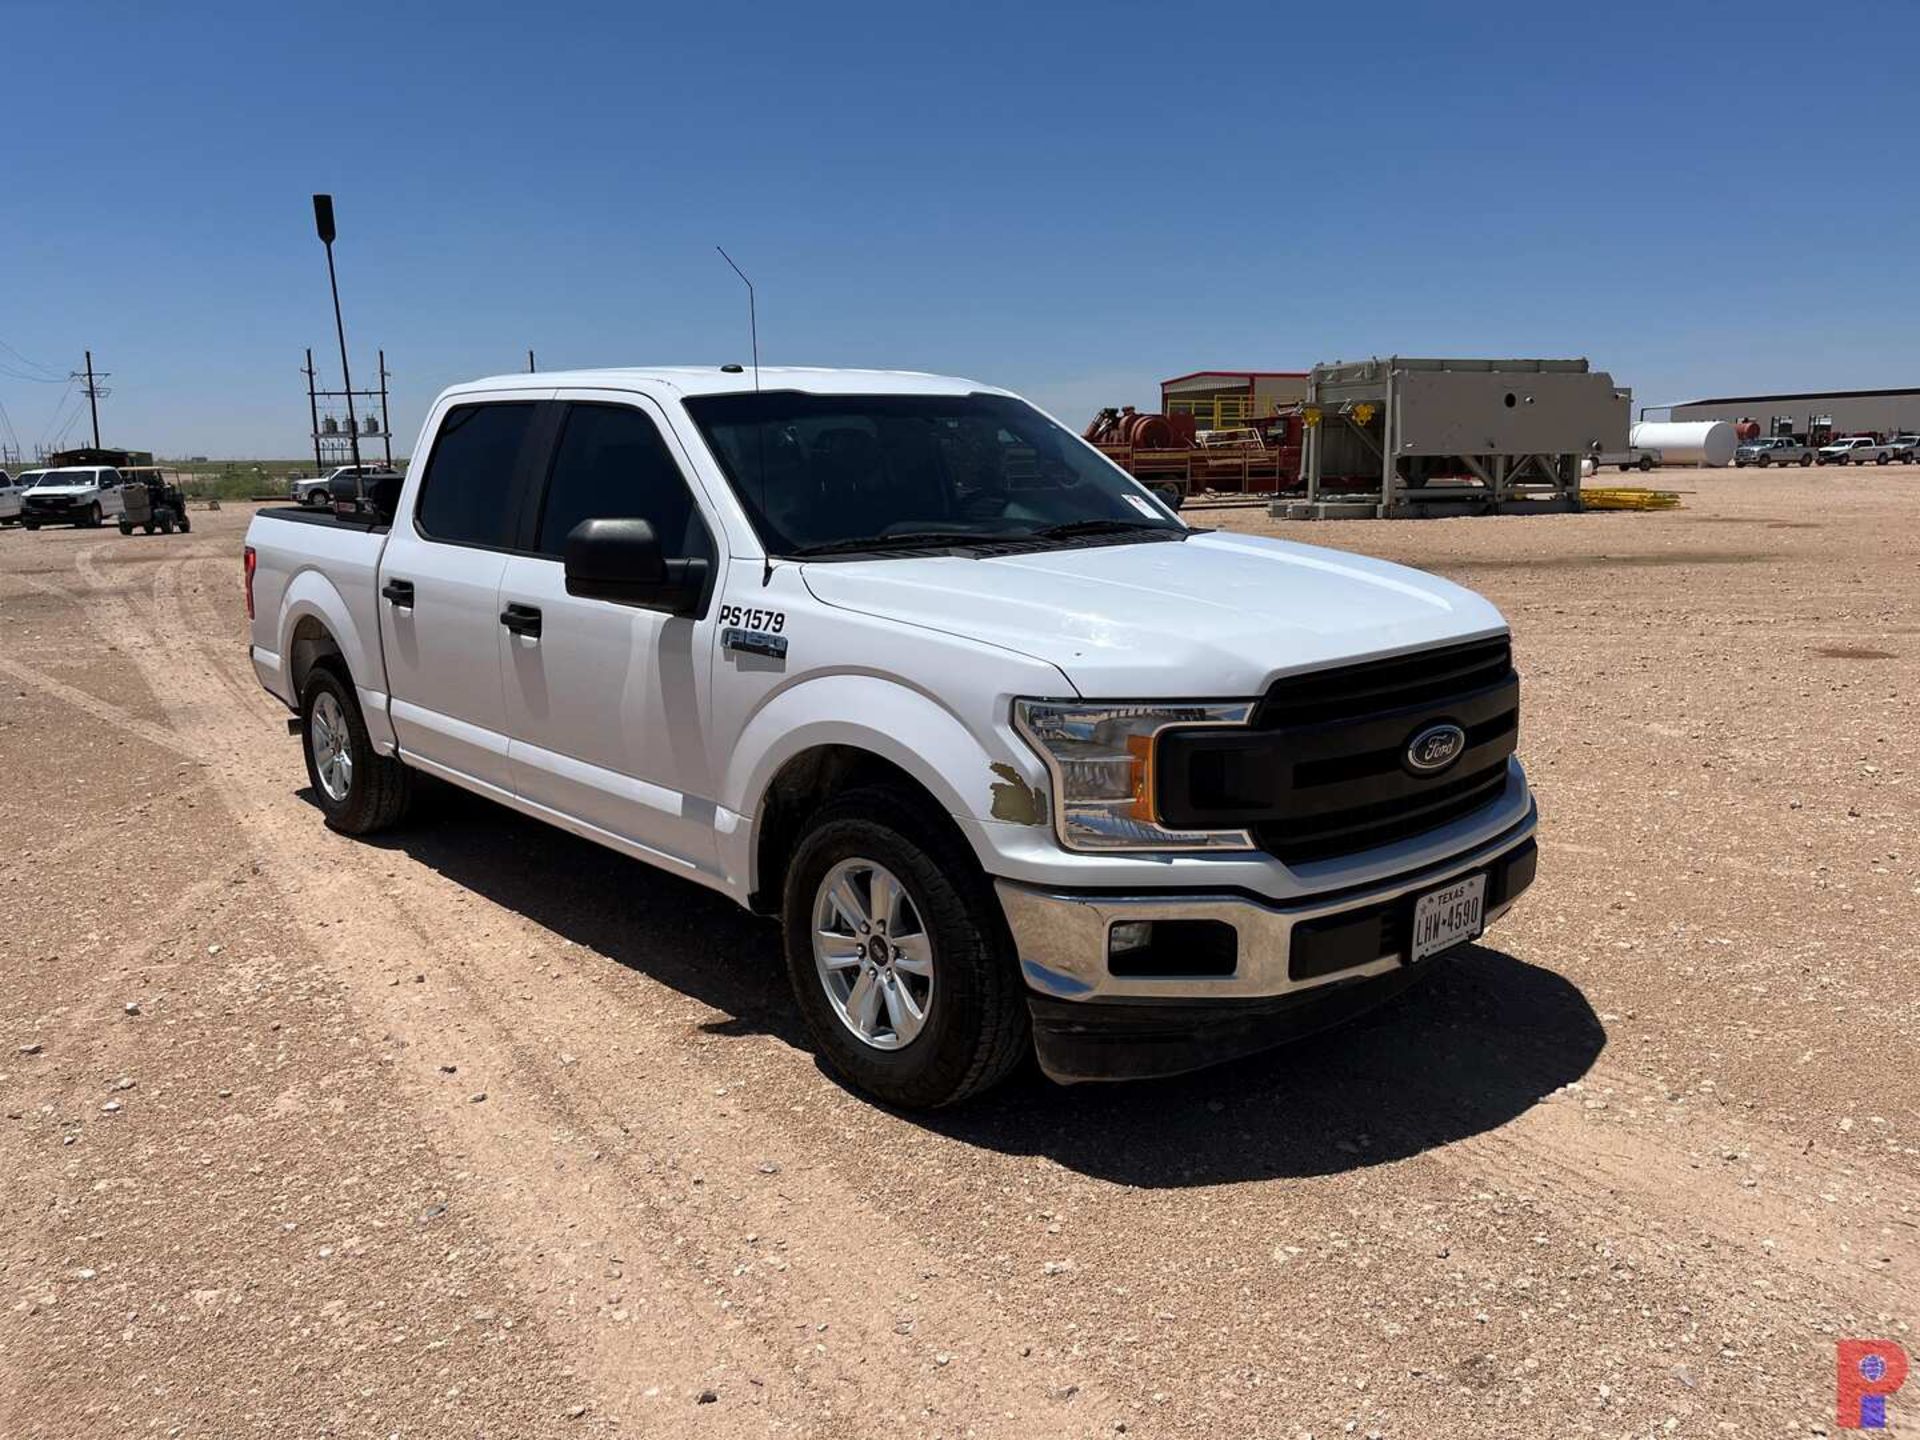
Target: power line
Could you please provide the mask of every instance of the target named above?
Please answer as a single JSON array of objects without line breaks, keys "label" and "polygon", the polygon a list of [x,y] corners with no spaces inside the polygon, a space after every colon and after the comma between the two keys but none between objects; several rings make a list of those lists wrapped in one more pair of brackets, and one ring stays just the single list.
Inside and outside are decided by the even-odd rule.
[{"label": "power line", "polygon": [[38,371],[42,374],[23,373],[12,364],[0,358],[0,373],[4,373],[13,378],[38,383],[66,383],[54,369],[29,358],[3,340],[0,340],[0,349],[12,356],[17,365],[27,367],[27,371]]}]

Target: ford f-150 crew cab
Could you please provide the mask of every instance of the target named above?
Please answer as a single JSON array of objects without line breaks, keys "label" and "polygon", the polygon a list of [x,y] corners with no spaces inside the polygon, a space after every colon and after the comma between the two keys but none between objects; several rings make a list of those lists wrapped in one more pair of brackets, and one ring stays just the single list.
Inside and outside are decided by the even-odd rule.
[{"label": "ford f-150 crew cab", "polygon": [[966,381],[895,372],[723,368],[526,373],[452,387],[433,404],[405,479],[370,492],[361,517],[266,509],[252,521],[244,550],[252,661],[262,684],[293,711],[317,805],[334,829],[363,835],[400,819],[414,772],[437,776],[780,917],[786,967],[810,1033],[841,1074],[894,1104],[941,1105],[992,1085],[1031,1051],[1062,1081],[1169,1074],[1250,1052],[1340,1019],[1400,991],[1507,909],[1534,878],[1535,807],[1515,756],[1519,696],[1506,623],[1487,601],[1441,578],[1345,553],[1190,527],[1085,442],[1012,394]]}]

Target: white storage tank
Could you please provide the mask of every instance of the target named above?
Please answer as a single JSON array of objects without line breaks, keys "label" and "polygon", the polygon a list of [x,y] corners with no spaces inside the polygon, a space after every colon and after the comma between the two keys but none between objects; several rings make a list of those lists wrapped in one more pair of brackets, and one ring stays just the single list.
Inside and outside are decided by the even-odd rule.
[{"label": "white storage tank", "polygon": [[1719,467],[1731,464],[1737,445],[1736,431],[1731,423],[1723,421],[1649,422],[1643,421],[1631,426],[1629,444],[1636,448],[1658,451],[1664,465],[1693,465]]}]

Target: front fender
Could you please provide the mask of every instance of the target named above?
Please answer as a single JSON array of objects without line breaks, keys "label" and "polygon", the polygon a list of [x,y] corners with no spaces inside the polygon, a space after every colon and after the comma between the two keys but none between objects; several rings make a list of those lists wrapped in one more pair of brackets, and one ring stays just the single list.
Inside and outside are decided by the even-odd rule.
[{"label": "front fender", "polygon": [[[747,876],[746,892],[758,888],[761,880],[753,872],[766,793],[784,766],[798,755],[823,746],[845,746],[869,752],[897,766],[923,786],[960,826],[984,866],[992,859],[984,828],[993,820],[996,795],[1012,786],[1029,795],[1044,782],[1044,769],[1010,736],[992,735],[985,741],[958,715],[929,694],[875,674],[842,673],[805,681],[772,697],[749,721],[735,746],[723,783],[721,803],[743,821],[723,842],[727,873]],[[1043,797],[1036,810],[1046,813]]]}]

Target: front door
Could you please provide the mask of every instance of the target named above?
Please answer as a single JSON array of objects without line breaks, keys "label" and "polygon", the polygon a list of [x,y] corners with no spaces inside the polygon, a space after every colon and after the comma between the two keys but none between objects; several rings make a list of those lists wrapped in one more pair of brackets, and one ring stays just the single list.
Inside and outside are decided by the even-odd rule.
[{"label": "front door", "polygon": [[[521,798],[622,843],[706,873],[717,871],[714,797],[718,787],[707,727],[714,632],[711,601],[724,560],[713,538],[719,532],[657,409],[637,396],[588,391],[559,395],[565,404],[530,553],[508,558],[498,595],[503,623],[498,632],[514,785]],[[702,615],[687,618],[566,592],[563,558],[567,534],[583,519],[638,517],[650,521],[668,559],[705,557],[713,568]]]},{"label": "front door", "polygon": [[537,402],[516,400],[457,405],[441,420],[415,496],[392,525],[377,577],[367,577],[380,590],[380,627],[391,694],[391,717],[403,755],[426,770],[500,792],[511,791],[499,641],[499,592],[510,548],[517,539],[528,459],[540,446],[542,408]]}]

